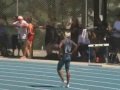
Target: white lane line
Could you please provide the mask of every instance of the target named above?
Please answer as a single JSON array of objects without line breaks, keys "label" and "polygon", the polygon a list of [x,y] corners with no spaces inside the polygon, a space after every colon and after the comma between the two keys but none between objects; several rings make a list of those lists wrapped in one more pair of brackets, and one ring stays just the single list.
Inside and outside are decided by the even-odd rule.
[{"label": "white lane line", "polygon": [[10,89],[0,88],[0,90],[8,90]]},{"label": "white lane line", "polygon": [[[23,67],[23,68],[35,68],[38,69],[38,68],[42,68],[40,66],[46,67],[47,69],[53,67],[53,69],[50,70],[52,70],[58,66],[48,66],[48,65],[45,66],[45,65],[39,65],[39,67],[33,66],[32,67],[28,65],[26,65],[26,67],[23,67],[23,66],[17,66],[16,64],[14,65],[14,64],[13,65],[12,64],[10,65],[9,63],[8,65],[4,64],[3,65],[0,65],[0,66],[11,66],[11,67],[13,66],[14,67],[15,66],[15,67]],[[90,69],[88,68],[86,69],[86,68],[81,68],[81,67],[80,68],[75,68],[75,70],[71,70],[71,71],[79,72],[77,70],[86,70],[86,71],[89,71],[92,70],[92,71],[96,69]],[[113,72],[113,73],[117,73],[120,74],[118,71],[115,72],[115,71],[112,70],[112,71],[110,70],[110,72],[106,70],[106,74],[107,72],[112,73]],[[100,70],[100,69],[98,69],[100,73],[100,71],[105,71],[105,70]],[[72,69],[74,69],[73,67]],[[12,65],[12,66],[11,65]],[[28,67],[29,66],[29,67]]]},{"label": "white lane line", "polygon": [[[50,67],[50,68],[53,67],[53,68],[56,68],[57,67],[57,65],[54,66],[54,65],[49,65],[48,63],[47,65],[42,65],[42,64],[39,64],[39,65],[34,65],[29,63],[15,63],[15,62],[12,62],[12,63],[4,63],[3,61],[2,63],[0,62],[0,66],[2,66],[1,64],[3,63],[3,65],[12,65],[13,66],[23,65],[23,64],[25,65],[26,64],[26,66],[30,66],[31,67],[32,66],[32,67],[40,68],[40,66],[46,67],[46,68],[49,68]],[[116,69],[112,69],[112,70],[110,69],[109,70],[101,70],[100,68],[95,68],[93,69],[93,68],[90,68],[88,67],[88,68],[84,68],[84,67],[78,67],[76,68],[76,67],[71,67],[72,69],[75,69],[76,71],[82,69],[82,70],[86,70],[87,71],[99,70],[101,72],[105,71],[106,73],[117,73],[120,74],[120,72],[119,71],[116,71]],[[117,70],[120,70],[120,69],[117,69]],[[16,64],[18,64],[16,65]],[[14,64],[13,64],[14,63]],[[49,65],[49,66],[48,65]],[[102,68],[103,69],[103,68]]]},{"label": "white lane line", "polygon": [[[116,90],[120,88],[115,88],[109,87],[99,86],[86,84],[77,83],[75,84],[81,85],[90,86],[99,88],[103,88],[107,89]],[[44,83],[39,83],[31,82],[33,83],[29,82],[20,81],[12,80],[0,79],[1,80],[7,81],[16,82],[26,83],[29,84],[27,83],[32,84],[34,83],[35,84],[42,84]],[[78,89],[78,90],[82,89],[83,90],[82,88],[79,88],[69,87],[73,89]],[[48,89],[44,89],[40,88],[43,90],[50,90]],[[49,81],[53,81],[56,82],[58,81],[50,80]],[[38,79],[40,80],[44,80],[46,79]],[[58,87],[60,86],[54,85],[52,85]],[[43,84],[46,85],[51,85],[49,84]],[[89,89],[84,89],[87,90]],[[48,80],[46,80],[47,82]]]},{"label": "white lane line", "polygon": [[[39,88],[27,86],[23,86],[19,85],[8,84],[2,83],[0,81],[0,85],[3,85],[15,87],[28,88],[38,90],[51,90],[49,89]],[[8,81],[10,80],[6,80],[4,81]],[[1,78],[1,80],[2,80],[2,79]]]},{"label": "white lane line", "polygon": [[[58,60],[57,63],[50,63],[50,62],[55,62],[51,60],[51,61],[49,61],[45,63],[44,62],[27,62],[27,61],[15,61],[15,62],[14,61],[9,61],[9,60],[6,61],[6,60],[5,61],[4,60],[0,61],[0,63],[8,63],[9,64],[11,63],[11,64],[28,64],[31,65],[32,64],[32,65],[36,65],[36,64],[39,65],[39,64],[49,64],[50,66],[53,66],[58,64]],[[81,65],[81,67],[86,67],[86,66],[83,66],[81,62],[80,65],[73,65],[71,61],[71,65],[72,67],[79,67]],[[92,67],[92,66],[89,66],[87,65],[87,67]],[[39,61],[40,61],[40,60]],[[45,61],[45,60],[44,60]],[[94,66],[93,66],[94,67]]]},{"label": "white lane line", "polygon": [[[18,68],[24,69],[24,70],[22,70],[22,71],[30,71],[30,72],[40,72],[41,69],[45,70],[44,69],[47,69],[48,70],[48,68],[46,67],[45,68],[39,67],[39,68],[35,68],[35,67],[27,67],[27,66],[26,67],[22,67],[22,66],[10,66],[10,65],[8,66],[8,65],[6,65],[7,67],[9,67],[9,68],[2,68],[1,66],[4,66],[5,67],[5,65],[0,65],[0,69],[9,69],[9,68],[16,68],[17,67]],[[103,75],[108,77],[108,76],[112,76],[112,77],[119,77],[120,76],[119,74],[106,74],[106,73],[96,73],[95,71],[93,74],[95,75],[101,75],[101,76]],[[91,72],[90,71],[80,71],[84,69],[79,69],[79,71],[76,70],[71,70],[71,72],[76,73],[78,72],[79,73],[91,74]],[[56,71],[56,69],[52,69],[51,67],[49,71],[53,70],[53,71]],[[10,69],[10,70],[17,70],[17,69]],[[28,69],[28,70],[25,70],[25,69]],[[35,70],[37,70],[35,71]],[[20,71],[21,71],[21,70]]]},{"label": "white lane line", "polygon": [[[7,61],[6,62],[10,61],[15,62],[13,61],[18,62],[22,62],[25,63],[23,62],[28,63],[38,63],[51,64],[56,64],[59,62],[57,61],[51,60],[37,59],[32,59],[22,60],[15,58],[0,58],[0,61],[5,61],[3,62]],[[99,63],[91,63],[91,64],[96,65],[100,65],[104,68],[118,69],[120,69],[120,66],[118,65],[111,65],[103,63],[101,64],[102,63],[97,64]],[[71,64],[71,65],[76,66],[83,66],[86,67],[84,66],[90,67],[92,66],[89,66],[89,63],[88,62],[84,63],[80,62],[76,62],[72,61]],[[95,67],[96,67],[96,66],[95,65]]]},{"label": "white lane line", "polygon": [[[9,72],[5,72],[3,73],[7,73],[11,74],[9,73],[20,74],[27,75],[40,76],[44,76],[46,75],[37,75],[31,74],[19,73]],[[80,83],[73,83],[71,84],[76,84],[80,85]],[[46,76],[47,77],[51,77],[56,78],[53,76]],[[113,83],[107,83],[110,84],[115,84]],[[101,87],[105,87],[103,86],[98,86]],[[90,85],[88,84],[87,84],[88,86]],[[116,83],[115,85],[117,85]],[[0,72],[1,72],[1,71],[0,70]],[[43,73],[44,73],[44,72],[43,71]],[[50,71],[50,73],[51,73],[51,72]],[[83,74],[83,76],[84,76],[84,75]],[[86,75],[86,77],[87,77],[87,76]],[[88,75],[88,77],[89,77],[89,76]],[[103,83],[103,82],[102,81],[102,83]],[[86,85],[86,84],[85,83],[85,85]],[[96,85],[95,84],[95,86],[96,86]]]},{"label": "white lane line", "polygon": [[[95,82],[105,84],[117,85],[120,86],[120,84],[116,83],[104,82],[97,81],[91,80],[82,79],[72,78],[72,80],[86,81]],[[12,78],[16,78],[25,79],[23,80],[27,79],[30,80],[28,79],[33,80],[39,81],[40,79],[41,81],[41,79],[35,78],[21,77],[22,76],[18,77],[14,76],[0,75],[0,77],[5,77]],[[40,76],[52,78],[54,78],[59,79],[53,76],[41,75],[40,75],[38,76]],[[48,79],[47,80],[48,81],[59,82],[61,81],[57,81]],[[43,79],[44,80],[45,80],[47,79]],[[71,83],[74,84],[76,83]]]},{"label": "white lane line", "polygon": [[[19,80],[19,81],[18,80],[8,80],[8,79],[6,80],[6,79],[0,79],[2,81],[3,80],[3,81],[17,82],[17,83],[31,84],[31,87],[32,85],[34,86],[34,85],[38,85],[38,87],[41,85],[44,85],[45,86],[57,87],[60,88],[60,86],[59,85],[47,84],[46,83],[26,82],[25,81],[21,81]],[[88,89],[83,89],[83,88],[75,88],[75,87],[70,87],[71,89],[76,89],[76,90],[88,90]],[[51,82],[52,83],[52,82],[57,82],[58,83],[59,81],[55,81],[55,80],[46,80],[46,79],[39,79],[39,80],[43,80],[47,82],[47,81],[53,81]],[[50,90],[50,89],[43,89],[43,88],[39,88],[39,89],[42,89],[42,90]],[[26,78],[20,78],[25,80]],[[35,89],[38,89],[38,88],[35,88]],[[19,78],[19,77],[16,77]],[[36,79],[36,80],[38,80]],[[33,84],[35,84],[33,85]],[[28,78],[27,79],[28,79]],[[30,87],[30,86],[29,87]]]},{"label": "white lane line", "polygon": [[[40,71],[27,70],[22,70],[16,69],[4,68],[0,68],[0,70],[3,70],[7,69],[8,70],[7,73],[9,70],[18,71],[16,72],[21,71],[22,72],[23,71],[29,73],[27,72],[32,72],[33,73],[38,72],[42,73],[40,72],[48,74],[53,74],[57,75],[57,73],[50,72],[46,71],[48,72],[44,72],[44,70],[42,71],[38,70]],[[81,76],[88,77],[97,78],[101,79],[105,79],[109,80],[107,79],[112,80],[120,81],[120,79],[119,78],[115,79],[117,78],[112,78],[112,79],[107,77],[103,77],[93,76],[94,75],[90,76],[91,75],[88,76],[88,73],[87,76],[85,75],[77,75],[72,73],[71,75],[74,76]],[[81,73],[85,73],[87,72],[83,72]],[[33,75],[35,75],[34,73]],[[50,70],[49,69],[49,71],[50,71]],[[5,71],[2,71],[3,72]],[[80,72],[81,72],[81,71],[80,70]],[[25,73],[24,72],[24,74],[25,74]],[[26,73],[26,75],[27,75],[27,74]],[[30,74],[28,74],[28,75],[29,75]],[[0,71],[0,72],[1,72],[1,71]]]}]

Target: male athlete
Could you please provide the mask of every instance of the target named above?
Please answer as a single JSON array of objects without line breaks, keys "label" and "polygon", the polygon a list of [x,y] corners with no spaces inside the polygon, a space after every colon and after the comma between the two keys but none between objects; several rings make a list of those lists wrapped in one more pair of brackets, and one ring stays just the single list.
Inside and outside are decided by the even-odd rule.
[{"label": "male athlete", "polygon": [[[60,50],[59,53],[60,59],[57,66],[57,71],[59,76],[62,81],[62,83],[66,86],[64,87],[69,88],[70,74],[69,70],[71,58],[72,54],[76,51],[77,47],[77,44],[71,40],[71,33],[69,32],[65,32],[65,38],[60,42],[59,49]],[[62,68],[64,64],[65,66],[66,74],[66,78],[67,82],[65,82],[64,77],[62,72]]]}]

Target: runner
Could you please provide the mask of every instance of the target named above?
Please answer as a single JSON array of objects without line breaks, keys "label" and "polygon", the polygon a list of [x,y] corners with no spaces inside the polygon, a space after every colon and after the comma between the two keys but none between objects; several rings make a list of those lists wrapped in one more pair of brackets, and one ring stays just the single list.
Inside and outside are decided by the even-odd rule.
[{"label": "runner", "polygon": [[[72,54],[77,50],[77,44],[71,40],[71,33],[69,32],[65,32],[65,38],[60,42],[59,49],[60,47],[59,56],[61,57],[59,61],[57,66],[57,70],[58,74],[61,79],[63,84],[64,84],[66,88],[69,88],[70,74],[69,70],[71,58]],[[66,74],[66,78],[67,82],[65,82],[65,78],[64,80],[62,69],[63,65],[65,65]]]}]

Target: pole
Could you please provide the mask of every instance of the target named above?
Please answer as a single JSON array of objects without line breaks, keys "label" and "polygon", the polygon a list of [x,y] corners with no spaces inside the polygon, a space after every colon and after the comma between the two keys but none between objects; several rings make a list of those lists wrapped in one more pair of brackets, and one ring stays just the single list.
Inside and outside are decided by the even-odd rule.
[{"label": "pole", "polygon": [[19,12],[19,7],[18,9],[19,5],[19,0],[17,0],[16,3],[16,16],[18,16]]},{"label": "pole", "polygon": [[88,5],[86,4],[88,4],[87,0],[85,0],[85,27],[87,27],[88,23],[88,16],[87,18],[88,14],[87,8],[88,10]]},{"label": "pole", "polygon": [[97,21],[98,23],[99,15],[99,0],[94,0],[94,26],[97,26],[98,25]]}]

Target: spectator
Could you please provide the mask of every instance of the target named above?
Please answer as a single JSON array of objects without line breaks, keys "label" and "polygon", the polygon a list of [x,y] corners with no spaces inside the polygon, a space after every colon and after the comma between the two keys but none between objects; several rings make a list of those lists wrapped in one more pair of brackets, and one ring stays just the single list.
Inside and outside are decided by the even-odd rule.
[{"label": "spectator", "polygon": [[[80,27],[78,19],[75,17],[73,17],[72,20],[70,31],[71,31],[71,41],[72,39],[75,43],[79,43],[78,42],[79,31],[80,33],[82,29],[82,24]],[[73,58],[77,58],[75,57],[79,56],[79,52],[76,52],[73,57]]]},{"label": "spectator", "polygon": [[95,43],[103,43],[104,42],[104,38],[106,34],[106,26],[107,26],[105,22],[104,24],[104,20],[103,22],[100,18],[98,18],[95,24],[97,25],[95,25],[96,29],[95,28],[96,32],[95,32],[97,36],[97,42]]},{"label": "spectator", "polygon": [[13,34],[11,38],[12,44],[12,54],[14,57],[15,50],[17,47],[18,51],[18,56],[20,56],[20,45],[18,41],[18,34]]},{"label": "spectator", "polygon": [[0,17],[0,49],[1,53],[3,56],[7,56],[8,42],[8,36],[4,23],[4,21],[2,17]]},{"label": "spectator", "polygon": [[87,54],[88,48],[88,44],[90,44],[90,39],[89,41],[88,33],[86,29],[83,29],[82,32],[80,32],[78,39],[78,48],[79,46],[78,51],[79,51],[82,58],[85,59],[87,56],[88,58],[88,52]]},{"label": "spectator", "polygon": [[[12,52],[14,57],[15,50],[17,47],[18,51],[18,56],[20,56],[20,45],[18,41],[18,33],[17,26],[15,32],[11,37],[12,45]],[[18,16],[15,16],[14,18],[14,22],[16,22],[18,20]],[[16,34],[16,32],[17,32],[17,33]]]},{"label": "spectator", "polygon": [[120,40],[120,15],[119,15],[116,21],[115,21],[113,25],[113,29],[111,37],[111,42],[110,40],[111,44],[110,42],[112,48],[112,52],[113,52],[115,57],[113,58],[111,59],[113,59],[112,62],[114,63],[118,63],[119,61],[117,57],[117,55],[120,51],[120,42],[119,44]]},{"label": "spectator", "polygon": [[18,20],[14,22],[13,23],[13,24],[16,28],[18,31],[18,41],[20,45],[21,50],[22,48],[22,53],[24,51],[25,45],[27,34],[28,23],[24,20],[22,16],[18,16]]},{"label": "spectator", "polygon": [[70,30],[71,30],[71,40],[73,40],[76,44],[78,40],[78,36],[81,29],[80,30],[78,19],[76,18],[72,18],[72,22]]},{"label": "spectator", "polygon": [[55,38],[54,39],[55,33],[54,35],[55,31],[55,28],[53,22],[48,22],[46,26],[46,32],[45,41],[45,45],[46,47],[49,43],[53,43]]},{"label": "spectator", "polygon": [[56,36],[56,30],[54,26],[54,23],[52,22],[50,23],[49,21],[48,24],[46,26],[46,32],[45,41],[45,45],[47,53],[47,57],[50,57],[52,53],[53,48],[54,48]]},{"label": "spectator", "polygon": [[29,58],[31,58],[32,50],[33,41],[35,33],[35,31],[34,27],[32,23],[32,18],[27,18],[27,20],[26,20],[28,23],[28,30],[27,39],[25,44],[25,48],[23,53],[23,57],[22,55],[21,59],[26,59],[28,55]]},{"label": "spectator", "polygon": [[120,48],[120,43],[117,42],[120,42],[120,16],[118,16],[118,18],[114,23],[113,27],[112,40],[112,45],[115,50],[119,50]]}]

